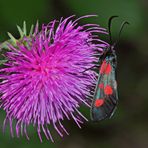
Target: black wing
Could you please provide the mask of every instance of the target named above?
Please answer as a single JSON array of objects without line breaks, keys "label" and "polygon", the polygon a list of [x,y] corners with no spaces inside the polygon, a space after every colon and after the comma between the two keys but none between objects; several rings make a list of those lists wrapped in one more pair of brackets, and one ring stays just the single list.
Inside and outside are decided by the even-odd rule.
[{"label": "black wing", "polygon": [[117,89],[117,85],[115,77],[115,68],[112,62],[113,61],[108,61],[104,70],[105,71],[107,71],[107,67],[108,63],[110,67],[110,72],[106,74],[105,72],[99,74],[98,81],[96,86],[95,93],[92,104],[91,111],[91,117],[93,121],[99,121],[107,118],[111,118],[114,113],[115,110],[117,105],[118,99]]}]

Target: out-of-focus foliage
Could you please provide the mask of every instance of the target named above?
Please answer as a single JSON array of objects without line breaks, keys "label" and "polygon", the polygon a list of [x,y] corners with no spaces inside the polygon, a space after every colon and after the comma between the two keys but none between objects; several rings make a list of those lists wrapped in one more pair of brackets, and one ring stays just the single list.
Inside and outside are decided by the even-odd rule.
[{"label": "out-of-focus foliage", "polygon": [[[108,18],[113,15],[118,15],[120,18],[114,21],[112,26],[114,41],[117,38],[120,24],[124,20],[129,21],[130,25],[125,27],[123,32],[117,49],[118,61],[118,67],[117,72],[118,76],[119,103],[118,108],[113,118],[110,120],[103,121],[99,123],[92,123],[91,121],[86,123],[80,131],[73,122],[65,121],[65,125],[70,132],[70,136],[65,136],[62,141],[55,133],[56,143],[53,144],[45,138],[43,143],[41,144],[35,132],[32,127],[28,130],[31,138],[29,142],[24,138],[10,138],[9,131],[8,127],[4,135],[0,129],[0,147],[5,148],[9,147],[22,148],[42,147],[55,148],[75,148],[73,147],[82,148],[122,148],[148,148],[148,120],[147,116],[148,112],[148,93],[147,89],[148,79],[148,67],[147,69],[148,61],[148,1],[146,0],[73,0],[27,0],[23,1],[15,0],[0,0],[0,41],[3,41],[8,38],[6,32],[11,32],[17,38],[19,34],[16,28],[16,24],[22,26],[24,19],[27,23],[27,27],[30,28],[31,24],[35,24],[37,19],[38,19],[40,23],[48,23],[51,19],[65,17],[74,14],[78,17],[82,15],[93,14],[98,14],[97,18],[82,19],[80,23],[99,23],[102,27],[107,27]],[[89,119],[89,109],[82,106],[81,110]],[[1,126],[5,116],[1,110],[0,117],[0,124]],[[105,36],[103,36],[104,41],[109,39]]]},{"label": "out-of-focus foliage", "polygon": [[90,4],[90,1],[88,0],[82,1],[76,0],[72,1],[66,0],[66,1],[71,8],[73,8],[74,12],[77,13],[77,11],[79,15],[92,14],[98,14],[98,18],[96,19],[95,20],[96,24],[98,22],[102,25],[106,25],[107,21],[107,17],[108,18],[113,15],[117,15],[121,18],[115,22],[113,26],[113,33],[116,34],[117,34],[119,26],[119,25],[121,22],[121,20],[126,20],[130,22],[131,26],[129,26],[126,30],[123,35],[127,37],[133,36],[136,34],[135,29],[141,32],[142,28],[142,16],[140,2],[135,2],[135,0],[123,0],[125,1],[119,0],[111,0],[113,1],[105,0],[92,0]]},{"label": "out-of-focus foliage", "polygon": [[[14,26],[19,25],[21,25],[25,19],[25,22],[26,20],[28,26],[29,26],[30,28],[31,24],[35,24],[37,20],[40,20],[41,22],[50,19],[50,13],[52,16],[51,9],[51,5],[48,5],[46,0],[27,0],[23,1],[17,0],[0,0],[0,20],[1,18],[0,24],[0,28],[1,32],[0,33],[1,37],[0,41],[1,40],[7,36],[5,34],[7,31],[15,33],[16,27]],[[49,18],[47,14],[47,13],[49,13]]]}]

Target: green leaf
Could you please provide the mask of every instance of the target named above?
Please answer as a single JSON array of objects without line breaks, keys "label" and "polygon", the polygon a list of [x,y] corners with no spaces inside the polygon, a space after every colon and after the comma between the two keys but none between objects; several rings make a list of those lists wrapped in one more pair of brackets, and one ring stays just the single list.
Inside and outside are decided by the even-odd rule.
[{"label": "green leaf", "polygon": [[4,63],[8,61],[6,60],[0,60],[0,65],[4,64]]},{"label": "green leaf", "polygon": [[17,25],[18,30],[20,34],[20,37],[23,38],[24,34],[24,33],[20,27],[20,26]]},{"label": "green leaf", "polygon": [[33,33],[34,25],[31,25],[31,27],[29,35],[32,35]]},{"label": "green leaf", "polygon": [[26,22],[24,20],[23,26],[23,30],[25,37],[27,35]]},{"label": "green leaf", "polygon": [[11,33],[8,32],[8,35],[12,41],[12,42],[16,44],[16,40]]},{"label": "green leaf", "polygon": [[4,49],[3,48],[7,49],[8,48],[7,45],[9,40],[7,41],[6,41],[0,44],[0,49]]}]

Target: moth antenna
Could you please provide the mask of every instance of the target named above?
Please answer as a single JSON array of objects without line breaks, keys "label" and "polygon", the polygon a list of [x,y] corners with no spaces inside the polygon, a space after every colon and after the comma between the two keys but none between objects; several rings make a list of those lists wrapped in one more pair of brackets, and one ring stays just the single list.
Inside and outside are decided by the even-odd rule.
[{"label": "moth antenna", "polygon": [[110,45],[112,45],[112,41],[111,28],[112,20],[117,17],[120,17],[118,16],[111,16],[108,21],[108,29],[109,33]]},{"label": "moth antenna", "polygon": [[120,27],[118,38],[114,45],[114,46],[117,45],[118,41],[119,42],[122,31],[125,25],[129,25],[130,23],[126,21],[123,21]]}]

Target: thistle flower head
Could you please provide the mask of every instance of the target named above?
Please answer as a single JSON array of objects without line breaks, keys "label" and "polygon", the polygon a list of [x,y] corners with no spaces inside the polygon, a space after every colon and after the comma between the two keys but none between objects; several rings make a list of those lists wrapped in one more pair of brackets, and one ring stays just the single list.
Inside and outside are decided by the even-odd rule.
[{"label": "thistle flower head", "polygon": [[41,31],[38,31],[38,25],[36,25],[35,30],[28,35],[26,33],[25,26],[23,31],[18,27],[19,31],[21,35],[21,39],[17,40],[10,35],[9,35],[13,40],[13,44],[11,43],[7,44],[8,50],[4,55],[7,60],[4,64],[4,67],[0,69],[0,77],[1,81],[0,86],[1,102],[1,106],[6,112],[6,118],[4,123],[9,120],[12,137],[13,133],[12,124],[14,119],[16,122],[16,134],[19,138],[19,135],[24,133],[29,138],[27,134],[27,125],[33,124],[37,130],[40,139],[42,142],[41,130],[49,140],[50,139],[53,141],[49,128],[51,124],[62,138],[64,132],[68,134],[61,121],[65,118],[74,120],[79,127],[82,122],[83,124],[83,119],[87,120],[78,110],[81,104],[89,105],[88,95],[90,95],[89,88],[94,84],[95,76],[94,72],[89,70],[84,73],[82,72],[91,67],[94,66],[94,62],[99,60],[94,55],[96,51],[102,52],[104,47],[108,44],[99,39],[98,35],[94,35],[94,33],[106,33],[104,29],[95,24],[78,25],[78,20],[72,21],[73,16],[65,19],[61,19],[60,21],[54,20],[47,25],[42,25]]}]

